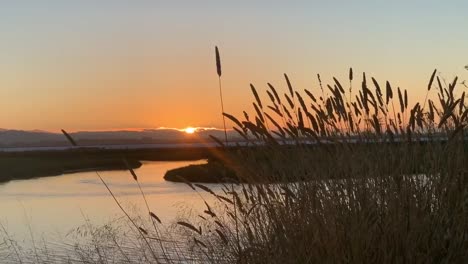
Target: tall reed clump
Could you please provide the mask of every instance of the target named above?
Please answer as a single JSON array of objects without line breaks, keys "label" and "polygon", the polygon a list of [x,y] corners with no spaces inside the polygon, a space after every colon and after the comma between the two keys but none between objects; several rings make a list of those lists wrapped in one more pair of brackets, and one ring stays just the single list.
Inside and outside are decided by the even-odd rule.
[{"label": "tall reed clump", "polygon": [[387,81],[384,85],[363,73],[360,89],[352,96],[353,73],[350,68],[348,91],[336,77],[325,89],[320,81],[319,95],[309,90],[303,91],[306,95],[294,89],[289,78],[285,75],[287,91],[282,98],[274,85],[268,84],[268,105],[262,101],[253,84],[255,114],[242,121],[229,114],[223,114],[231,120],[240,134],[253,148],[238,147],[225,153],[225,162],[235,169],[242,183],[233,188],[226,186],[218,193],[201,184],[197,187],[213,196],[220,202],[218,207],[208,204],[199,221],[192,221],[189,228],[181,226],[191,234],[193,250],[207,263],[462,263],[468,261],[468,160],[465,127],[468,123],[468,109],[465,103],[465,91],[457,89],[458,77],[446,86],[434,71],[430,77],[425,101],[411,105],[406,90],[396,89]]}]

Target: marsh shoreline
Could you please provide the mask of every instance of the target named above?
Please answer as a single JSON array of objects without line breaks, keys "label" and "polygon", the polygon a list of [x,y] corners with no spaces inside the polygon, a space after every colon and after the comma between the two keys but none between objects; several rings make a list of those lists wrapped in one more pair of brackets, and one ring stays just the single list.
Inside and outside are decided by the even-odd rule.
[{"label": "marsh shoreline", "polygon": [[56,176],[69,173],[92,171],[115,170],[123,170],[128,169],[122,159],[125,157],[131,168],[138,168],[142,165],[142,161],[185,161],[207,159],[214,156],[215,148],[185,148],[183,149],[117,150],[85,149],[80,149],[57,151],[15,152],[17,153],[0,152],[0,183],[5,183],[12,180],[30,179],[41,177]]},{"label": "marsh shoreline", "polygon": [[[196,182],[205,183],[238,182],[239,180],[233,171],[222,164],[222,161],[228,152],[233,152],[241,150],[260,151],[267,146],[244,147],[238,146],[225,149],[221,147],[193,147],[146,149],[111,149],[85,148],[50,151],[4,152],[0,152],[0,184],[13,180],[27,179],[51,176],[56,176],[69,173],[93,171],[116,170],[126,170],[127,168],[123,160],[124,156],[132,169],[141,167],[143,161],[186,161],[206,159],[208,163],[177,168],[166,172],[164,179],[173,182]],[[274,148],[280,148],[284,151],[295,151],[297,147],[302,148],[319,148],[323,151],[334,151],[340,143],[332,144],[278,145]],[[397,147],[404,142],[370,142],[362,143],[354,142],[348,145],[354,148],[360,148],[364,151],[368,148],[379,147],[384,145]],[[431,141],[425,141],[412,142],[411,146],[419,146],[423,147]],[[448,143],[442,140],[436,140],[443,145]],[[417,170],[407,173],[417,173]],[[465,139],[465,148],[468,148]]]}]

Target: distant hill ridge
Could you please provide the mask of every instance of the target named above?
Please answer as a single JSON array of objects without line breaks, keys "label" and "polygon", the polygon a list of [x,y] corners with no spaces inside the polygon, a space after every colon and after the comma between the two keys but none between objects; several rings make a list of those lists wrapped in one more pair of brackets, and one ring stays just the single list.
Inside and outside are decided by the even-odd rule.
[{"label": "distant hill ridge", "polygon": [[[111,144],[138,144],[161,143],[178,143],[201,142],[208,140],[210,135],[220,138],[224,138],[224,134],[223,130],[215,129],[200,129],[193,134],[188,134],[182,131],[175,129],[162,128],[160,129],[148,129],[137,131],[128,130],[112,131],[82,131],[70,133],[77,142],[82,145]],[[0,147],[20,147],[43,146],[66,146],[69,144],[65,137],[60,133],[49,132],[40,130],[30,130],[32,131],[4,129],[0,128]],[[229,131],[228,134],[231,139],[237,139],[239,135],[234,131]]]}]

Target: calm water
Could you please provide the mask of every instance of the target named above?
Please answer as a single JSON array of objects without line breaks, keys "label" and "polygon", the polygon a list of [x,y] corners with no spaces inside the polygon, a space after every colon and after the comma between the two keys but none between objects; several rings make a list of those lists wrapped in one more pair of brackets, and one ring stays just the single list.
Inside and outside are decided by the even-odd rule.
[{"label": "calm water", "polygon": [[[53,177],[25,180],[13,181],[0,185],[0,221],[15,239],[29,239],[30,229],[37,236],[47,238],[62,237],[72,229],[84,224],[87,217],[94,225],[101,225],[122,216],[122,214],[105,188],[98,178],[95,172],[84,172]],[[167,170],[191,164],[198,164],[207,162],[203,161],[153,162],[145,162],[141,168],[135,170],[152,211],[156,213],[164,223],[170,223],[182,211],[188,208],[200,209],[204,206],[200,197],[185,184],[168,182],[163,179],[164,174]],[[144,209],[144,203],[139,190],[130,173],[125,171],[106,171],[100,173],[127,210],[134,213],[140,212]],[[200,194],[210,199],[205,194]]]}]

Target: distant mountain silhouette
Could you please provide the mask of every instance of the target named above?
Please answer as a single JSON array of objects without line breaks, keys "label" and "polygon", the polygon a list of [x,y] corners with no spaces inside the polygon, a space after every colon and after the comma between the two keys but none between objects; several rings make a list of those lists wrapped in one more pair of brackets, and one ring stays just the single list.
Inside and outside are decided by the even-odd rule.
[{"label": "distant mountain silhouette", "polygon": [[[137,131],[124,130],[118,131],[82,131],[69,134],[81,145],[98,145],[121,144],[138,144],[161,143],[180,143],[195,142],[212,141],[209,136],[212,135],[220,139],[224,139],[224,131],[217,129],[199,129],[195,134],[190,134],[174,129],[163,128],[159,129],[148,129]],[[69,144],[65,137],[60,133],[55,133],[38,130],[27,131],[23,130],[18,130],[0,129],[0,147],[15,147],[48,146],[66,146]],[[240,139],[235,131],[229,131],[228,136],[232,139]]]}]

